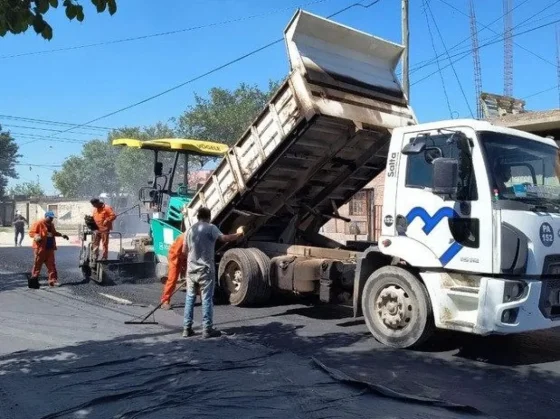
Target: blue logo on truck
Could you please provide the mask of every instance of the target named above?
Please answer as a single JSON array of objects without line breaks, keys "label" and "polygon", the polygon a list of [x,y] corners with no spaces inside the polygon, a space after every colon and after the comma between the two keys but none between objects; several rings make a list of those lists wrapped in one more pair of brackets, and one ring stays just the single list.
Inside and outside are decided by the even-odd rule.
[{"label": "blue logo on truck", "polygon": [[[433,216],[430,216],[424,208],[416,207],[411,209],[406,218],[408,224],[411,224],[416,218],[420,218],[424,223],[423,231],[428,236],[433,230],[443,219],[450,218],[461,218],[454,209],[449,207],[440,208]],[[454,241],[448,248],[439,258],[440,261],[444,266],[452,260],[459,252],[463,247],[462,245]]]}]

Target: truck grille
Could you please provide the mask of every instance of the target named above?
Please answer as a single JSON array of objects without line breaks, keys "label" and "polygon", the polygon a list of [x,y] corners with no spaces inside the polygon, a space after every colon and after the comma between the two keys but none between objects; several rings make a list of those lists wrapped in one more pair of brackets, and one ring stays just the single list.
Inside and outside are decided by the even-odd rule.
[{"label": "truck grille", "polygon": [[547,318],[556,318],[560,317],[560,255],[550,255],[545,257],[542,274],[546,276],[542,281],[541,295],[540,297],[539,306],[541,313]]}]

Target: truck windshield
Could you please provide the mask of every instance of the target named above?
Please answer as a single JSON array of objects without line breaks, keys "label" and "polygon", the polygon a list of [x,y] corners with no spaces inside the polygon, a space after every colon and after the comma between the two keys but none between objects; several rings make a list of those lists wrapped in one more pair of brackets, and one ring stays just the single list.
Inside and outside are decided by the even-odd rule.
[{"label": "truck windshield", "polygon": [[492,182],[492,192],[498,195],[500,200],[506,200],[523,202],[529,204],[546,205],[551,204],[556,207],[560,202],[560,157],[558,148],[538,141],[516,136],[493,132],[478,132],[479,137],[486,154],[489,174]]}]

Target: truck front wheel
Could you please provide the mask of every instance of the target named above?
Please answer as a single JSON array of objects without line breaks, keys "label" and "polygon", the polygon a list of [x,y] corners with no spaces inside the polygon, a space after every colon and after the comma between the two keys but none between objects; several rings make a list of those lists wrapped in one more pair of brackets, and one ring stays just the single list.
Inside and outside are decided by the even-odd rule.
[{"label": "truck front wheel", "polygon": [[387,346],[398,348],[408,348],[420,345],[430,337],[434,330],[432,308],[427,290],[423,283],[414,275],[405,269],[393,266],[387,266],[376,271],[367,279],[362,296],[362,307],[366,323],[369,330],[377,340]]}]

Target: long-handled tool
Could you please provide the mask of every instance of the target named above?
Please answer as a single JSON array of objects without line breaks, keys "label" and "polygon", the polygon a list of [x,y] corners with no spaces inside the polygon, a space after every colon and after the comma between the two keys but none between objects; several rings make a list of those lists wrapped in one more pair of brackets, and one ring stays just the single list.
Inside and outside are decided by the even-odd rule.
[{"label": "long-handled tool", "polygon": [[[136,317],[129,321],[125,321],[124,324],[132,324],[137,325],[141,324],[152,325],[160,324],[155,321],[155,317],[154,313],[165,303],[160,302],[155,308],[148,313],[140,320],[133,320],[140,317]],[[176,288],[171,295],[171,297],[178,291],[182,288],[182,286],[186,284],[186,278],[177,284]],[[153,321],[145,321],[152,315]]]}]

